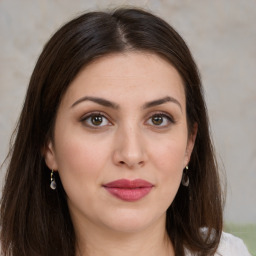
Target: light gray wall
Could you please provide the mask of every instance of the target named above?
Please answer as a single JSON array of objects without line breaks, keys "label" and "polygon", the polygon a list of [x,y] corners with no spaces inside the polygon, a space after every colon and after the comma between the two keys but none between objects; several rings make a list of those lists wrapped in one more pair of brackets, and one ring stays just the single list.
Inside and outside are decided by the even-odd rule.
[{"label": "light gray wall", "polygon": [[206,94],[213,135],[218,155],[225,167],[228,179],[228,196],[226,210],[226,222],[245,223],[256,223],[256,24],[256,0],[250,0],[165,0],[132,1],[118,0],[104,0],[100,1],[84,0],[77,1],[59,0],[0,0],[0,7],[0,143],[0,162],[2,162],[8,150],[9,139],[21,109],[30,75],[44,44],[51,34],[65,21],[86,10],[102,9],[128,3],[151,10],[165,19],[175,27],[187,41],[198,64],[201,72]]}]

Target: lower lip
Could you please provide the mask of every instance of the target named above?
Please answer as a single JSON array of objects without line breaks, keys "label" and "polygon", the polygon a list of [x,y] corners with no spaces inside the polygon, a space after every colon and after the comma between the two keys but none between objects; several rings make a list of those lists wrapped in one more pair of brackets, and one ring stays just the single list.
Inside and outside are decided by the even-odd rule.
[{"label": "lower lip", "polygon": [[122,188],[108,187],[104,187],[109,193],[118,198],[125,201],[130,201],[130,202],[139,200],[146,196],[150,191],[151,191],[152,187],[148,187],[132,188]]}]

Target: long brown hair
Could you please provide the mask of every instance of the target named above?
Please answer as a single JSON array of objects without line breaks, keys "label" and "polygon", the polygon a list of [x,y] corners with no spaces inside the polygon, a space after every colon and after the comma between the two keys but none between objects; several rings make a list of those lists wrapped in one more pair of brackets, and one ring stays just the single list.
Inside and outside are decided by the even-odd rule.
[{"label": "long brown hair", "polygon": [[142,10],[134,9],[118,9],[111,13],[103,12],[93,12],[84,14],[68,23],[58,30],[44,47],[32,74],[23,108],[16,131],[15,139],[10,152],[9,165],[7,169],[6,180],[1,203],[1,242],[2,256],[46,256],[55,255],[70,256],[75,255],[75,247],[76,239],[66,200],[65,192],[57,174],[58,189],[54,192],[49,188],[50,180],[50,171],[46,166],[42,152],[47,140],[52,137],[57,110],[63,95],[72,81],[83,67],[94,59],[115,52],[134,51],[141,51],[152,52],[160,55],[169,61],[178,71],[183,79],[186,98],[186,108],[189,131],[192,131],[193,124],[198,123],[198,132],[191,158],[189,174],[190,183],[188,188],[181,185],[173,202],[167,211],[166,228],[175,250],[176,255],[183,256],[185,247],[197,255],[213,255],[218,246],[222,229],[222,193],[213,149],[209,133],[208,120],[199,73],[189,50],[182,38],[173,28],[160,18]]}]

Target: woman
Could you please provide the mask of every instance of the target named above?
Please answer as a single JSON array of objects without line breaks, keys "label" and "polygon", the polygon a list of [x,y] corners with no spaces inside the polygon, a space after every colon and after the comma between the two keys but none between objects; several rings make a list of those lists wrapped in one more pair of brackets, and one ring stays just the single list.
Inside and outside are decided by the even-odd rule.
[{"label": "woman", "polygon": [[196,65],[185,43],[173,28],[159,18],[142,10],[120,9],[110,13],[97,12],[85,14],[69,22],[58,31],[45,46],[32,75],[17,130],[15,141],[10,152],[10,161],[1,204],[1,239],[3,255],[74,255],[78,256],[103,255],[218,255],[250,255],[238,239],[222,235],[222,196],[215,158],[208,128],[208,120],[199,76]]}]

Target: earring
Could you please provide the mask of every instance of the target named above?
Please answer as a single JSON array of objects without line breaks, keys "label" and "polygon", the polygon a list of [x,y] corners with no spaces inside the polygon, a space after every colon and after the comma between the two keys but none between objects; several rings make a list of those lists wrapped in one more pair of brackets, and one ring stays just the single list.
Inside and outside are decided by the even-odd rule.
[{"label": "earring", "polygon": [[49,180],[51,180],[50,184],[50,188],[53,190],[55,190],[57,186],[56,183],[53,169],[51,172],[51,179]]},{"label": "earring", "polygon": [[188,170],[188,166],[186,166],[184,172],[183,173],[182,180],[182,184],[183,186],[188,187],[189,185],[189,181]]}]

